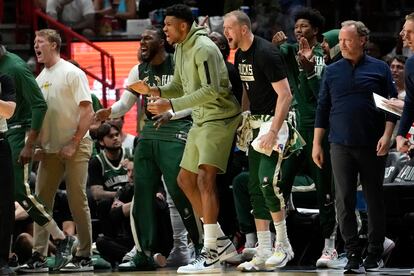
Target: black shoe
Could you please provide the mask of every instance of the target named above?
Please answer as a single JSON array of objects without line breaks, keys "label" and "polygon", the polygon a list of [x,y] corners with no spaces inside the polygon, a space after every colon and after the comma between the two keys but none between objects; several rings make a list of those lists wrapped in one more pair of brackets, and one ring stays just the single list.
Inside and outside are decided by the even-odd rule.
[{"label": "black shoe", "polygon": [[348,261],[344,269],[346,274],[356,274],[354,273],[360,274],[365,273],[365,270],[363,266],[362,265],[362,259],[360,255],[355,253],[351,253],[349,254],[348,255]]},{"label": "black shoe", "polygon": [[0,266],[0,275],[3,276],[7,275],[8,276],[13,276],[17,274],[6,264]]},{"label": "black shoe", "polygon": [[75,240],[76,239],[72,236],[66,236],[64,240],[60,240],[56,241],[56,249],[55,264],[53,268],[54,271],[60,270],[60,269],[68,264],[72,259],[72,250]]},{"label": "black shoe", "polygon": [[33,252],[32,256],[28,261],[28,262],[21,266],[18,270],[18,272],[31,273],[46,273],[49,271],[46,258],[39,253],[35,251],[36,252]]},{"label": "black shoe", "polygon": [[374,254],[368,253],[368,254],[363,263],[363,265],[366,271],[377,271],[384,266],[384,264],[382,258],[379,256]]},{"label": "black shoe", "polygon": [[9,257],[8,264],[9,267],[14,271],[16,271],[19,267],[18,257],[17,255],[13,253],[11,257]]}]

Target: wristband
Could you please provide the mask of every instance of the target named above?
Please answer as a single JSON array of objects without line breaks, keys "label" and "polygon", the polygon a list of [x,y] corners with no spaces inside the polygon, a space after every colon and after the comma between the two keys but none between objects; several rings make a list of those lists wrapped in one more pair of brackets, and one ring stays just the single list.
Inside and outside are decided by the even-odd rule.
[{"label": "wristband", "polygon": [[171,109],[167,111],[172,117],[173,119],[176,115],[176,113]]}]

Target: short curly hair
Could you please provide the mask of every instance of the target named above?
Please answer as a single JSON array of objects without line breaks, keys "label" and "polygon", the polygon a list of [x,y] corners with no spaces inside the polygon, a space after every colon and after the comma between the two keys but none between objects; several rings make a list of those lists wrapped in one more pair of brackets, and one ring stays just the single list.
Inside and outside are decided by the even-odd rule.
[{"label": "short curly hair", "polygon": [[181,19],[188,23],[191,26],[193,24],[194,20],[194,18],[191,10],[189,6],[182,4],[177,4],[172,6],[171,6],[166,9],[166,16],[173,16],[177,18]]},{"label": "short curly hair", "polygon": [[317,10],[312,8],[307,7],[303,7],[296,12],[294,16],[294,20],[295,22],[300,19],[305,19],[309,21],[309,22],[314,28],[318,28],[319,32],[320,33],[323,29],[325,25],[325,19],[323,15]]}]

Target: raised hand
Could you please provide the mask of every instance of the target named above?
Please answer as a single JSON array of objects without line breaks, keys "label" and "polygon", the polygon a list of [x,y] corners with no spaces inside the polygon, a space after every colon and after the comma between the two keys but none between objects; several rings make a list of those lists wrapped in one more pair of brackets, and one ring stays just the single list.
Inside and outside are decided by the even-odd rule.
[{"label": "raised hand", "polygon": [[99,110],[95,112],[95,121],[99,121],[100,122],[104,121],[108,119],[111,113],[111,109],[110,107],[108,108],[104,108]]},{"label": "raised hand", "polygon": [[171,109],[172,109],[172,107],[170,101],[167,99],[156,97],[152,97],[148,98],[147,110],[153,114],[158,115],[163,113]]},{"label": "raised hand", "polygon": [[280,31],[278,32],[274,35],[272,39],[272,43],[277,46],[281,45],[282,44],[287,41],[288,38],[287,37],[284,33],[283,31]]},{"label": "raised hand", "polygon": [[314,72],[314,70],[316,63],[315,58],[313,52],[313,48],[311,48],[306,38],[302,37],[299,41],[299,50],[297,54],[298,54],[298,60],[299,64],[304,71],[308,73],[308,74]]},{"label": "raised hand", "polygon": [[146,95],[150,93],[150,86],[144,81],[141,80],[127,86],[127,90],[132,91],[130,92]]}]

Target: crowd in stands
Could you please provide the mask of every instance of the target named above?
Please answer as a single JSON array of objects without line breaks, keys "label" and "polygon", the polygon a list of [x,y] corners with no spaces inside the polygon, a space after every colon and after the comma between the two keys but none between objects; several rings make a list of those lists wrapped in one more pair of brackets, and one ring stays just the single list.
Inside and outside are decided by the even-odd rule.
[{"label": "crowd in stands", "polygon": [[[397,237],[387,231],[386,204],[383,183],[413,183],[414,177],[410,172],[413,140],[413,87],[414,14],[408,15],[394,49],[383,57],[381,46],[369,40],[369,28],[361,21],[348,20],[330,30],[325,28],[325,18],[319,11],[301,5],[300,1],[262,1],[249,5],[239,1],[224,1],[222,10],[205,18],[202,4],[195,1],[95,0],[47,0],[36,2],[48,15],[87,37],[106,35],[109,30],[125,31],[127,20],[151,17],[153,23],[163,24],[147,26],[141,36],[137,65],[129,73],[126,90],[112,106],[103,107],[96,96],[91,93],[86,75],[74,60],[65,60],[60,57],[61,37],[55,29],[36,30],[34,47],[37,62],[43,64],[43,69],[36,78],[21,58],[7,50],[7,45],[0,45],[0,176],[6,184],[1,192],[0,266],[2,275],[39,272],[84,272],[96,269],[110,269],[122,271],[153,270],[163,267],[176,267],[178,273],[216,273],[221,271],[220,262],[226,262],[245,272],[272,271],[294,264],[312,264],[318,268],[339,269],[354,273],[380,270],[392,252]],[[137,136],[123,132],[124,116],[137,102],[145,102],[145,121]],[[385,111],[376,106],[372,92],[384,97]],[[315,226],[306,237],[297,228],[310,224]],[[315,210],[317,217],[303,213],[303,208]],[[233,64],[228,61],[231,50],[236,50]],[[403,265],[414,267],[412,258]]]}]

